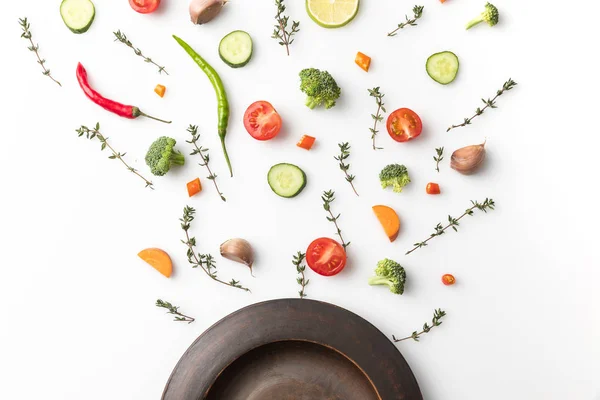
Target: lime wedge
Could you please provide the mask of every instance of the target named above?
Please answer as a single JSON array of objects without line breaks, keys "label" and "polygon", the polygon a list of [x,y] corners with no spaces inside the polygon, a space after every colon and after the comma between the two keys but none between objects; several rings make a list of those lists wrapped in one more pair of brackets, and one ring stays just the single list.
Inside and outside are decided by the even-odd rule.
[{"label": "lime wedge", "polygon": [[307,12],[311,18],[319,25],[326,28],[336,28],[341,27],[353,20],[357,13],[359,8],[359,0],[306,0],[306,6]]}]

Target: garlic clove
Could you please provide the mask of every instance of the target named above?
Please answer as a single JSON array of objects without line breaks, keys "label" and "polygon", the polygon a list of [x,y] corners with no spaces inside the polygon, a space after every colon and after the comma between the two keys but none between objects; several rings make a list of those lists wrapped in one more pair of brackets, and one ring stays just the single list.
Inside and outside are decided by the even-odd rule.
[{"label": "garlic clove", "polygon": [[194,24],[204,24],[209,22],[217,16],[221,11],[227,0],[192,0],[189,7],[189,11],[191,20]]},{"label": "garlic clove", "polygon": [[250,270],[252,275],[252,268],[254,261],[254,252],[252,247],[249,242],[244,239],[239,238],[235,238],[225,241],[220,247],[220,252],[223,257],[232,261],[240,263],[246,265]]},{"label": "garlic clove", "polygon": [[453,152],[451,158],[451,168],[462,174],[468,175],[473,173],[480,167],[484,160],[486,153],[485,146],[485,142],[481,144],[463,147]]}]

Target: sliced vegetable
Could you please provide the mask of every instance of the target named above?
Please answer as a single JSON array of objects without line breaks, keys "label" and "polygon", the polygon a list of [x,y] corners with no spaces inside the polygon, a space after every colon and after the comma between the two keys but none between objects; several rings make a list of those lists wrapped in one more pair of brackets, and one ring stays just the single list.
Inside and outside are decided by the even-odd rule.
[{"label": "sliced vegetable", "polygon": [[316,140],[316,138],[308,135],[303,135],[299,142],[297,144],[298,147],[308,150],[310,150],[314,144]]},{"label": "sliced vegetable", "polygon": [[89,0],[63,0],[60,6],[60,13],[64,23],[73,33],[79,34],[87,32],[94,20],[95,16],[95,5]]},{"label": "sliced vegetable", "polygon": [[306,0],[306,9],[311,19],[319,25],[325,28],[338,28],[347,24],[354,19],[358,12],[359,8],[359,0]]},{"label": "sliced vegetable", "polygon": [[202,191],[202,186],[199,178],[197,178],[187,183],[187,189],[189,197],[192,197]]},{"label": "sliced vegetable", "polygon": [[360,52],[358,52],[355,59],[355,63],[362,69],[368,73],[369,69],[371,62],[371,57],[368,56]]},{"label": "sliced vegetable", "polygon": [[391,113],[388,117],[387,122],[387,130],[392,139],[398,142],[406,142],[419,136],[422,131],[422,122],[419,116],[413,111],[407,108],[400,108]]},{"label": "sliced vegetable", "polygon": [[297,196],[302,191],[306,185],[306,176],[303,170],[295,165],[286,163],[282,163],[272,166],[268,173],[267,179],[269,185],[274,192],[281,197],[290,198]]},{"label": "sliced vegetable", "polygon": [[385,233],[391,242],[394,242],[398,236],[401,226],[399,217],[395,211],[391,208],[387,206],[383,205],[377,205],[372,207],[373,210],[376,216],[383,228]]},{"label": "sliced vegetable", "polygon": [[139,13],[145,14],[154,12],[160,4],[160,0],[129,0],[129,3],[133,10]]},{"label": "sliced vegetable", "polygon": [[448,84],[455,80],[459,69],[459,59],[453,52],[447,51],[432,54],[427,60],[426,65],[426,70],[429,76],[435,81],[444,85]]},{"label": "sliced vegetable", "polygon": [[191,20],[194,24],[204,24],[209,22],[217,16],[221,11],[223,7],[227,2],[227,0],[192,0],[189,7],[189,11]]},{"label": "sliced vegetable", "polygon": [[442,276],[442,280],[443,284],[448,286],[456,283],[456,280],[454,276],[450,274],[446,274]]},{"label": "sliced vegetable", "polygon": [[252,39],[248,33],[244,31],[238,30],[230,33],[223,37],[219,45],[219,54],[222,60],[228,65],[233,68],[237,68],[245,66],[251,59],[253,52],[253,44]]},{"label": "sliced vegetable", "polygon": [[148,248],[139,252],[138,255],[139,257],[150,265],[163,275],[168,278],[171,276],[173,268],[171,259],[169,255],[164,251],[160,249],[156,248]]},{"label": "sliced vegetable", "polygon": [[306,254],[306,260],[309,267],[318,274],[325,276],[332,276],[337,274],[343,270],[346,264],[347,258],[346,253],[342,245],[332,239],[323,237],[315,240],[309,245]]},{"label": "sliced vegetable", "polygon": [[155,86],[154,92],[162,98],[164,97],[166,91],[166,87],[163,85],[159,84]]},{"label": "sliced vegetable", "polygon": [[431,182],[427,184],[426,189],[426,193],[432,195],[436,195],[441,193],[439,185],[437,183],[433,183]]},{"label": "sliced vegetable", "polygon": [[280,131],[282,124],[282,120],[280,116],[271,104],[266,101],[258,101],[251,104],[247,109],[244,115],[244,126],[250,135],[257,140],[265,141],[274,138]]}]

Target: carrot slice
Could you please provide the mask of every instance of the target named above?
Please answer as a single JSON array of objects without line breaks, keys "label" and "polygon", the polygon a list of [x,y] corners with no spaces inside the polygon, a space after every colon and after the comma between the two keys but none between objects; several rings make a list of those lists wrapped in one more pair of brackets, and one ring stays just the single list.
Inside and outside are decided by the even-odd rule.
[{"label": "carrot slice", "polygon": [[192,181],[187,183],[187,189],[189,197],[191,197],[201,192],[202,190],[202,186],[199,178],[197,178]]},{"label": "carrot slice", "polygon": [[316,138],[308,135],[303,135],[301,139],[297,144],[297,146],[303,148],[307,150],[310,150],[314,144],[316,140]]},{"label": "carrot slice", "polygon": [[371,58],[368,56],[360,52],[358,52],[355,59],[355,63],[362,69],[368,73],[369,69],[371,62]]},{"label": "carrot slice", "polygon": [[163,275],[168,278],[171,276],[173,267],[171,259],[169,255],[164,251],[160,249],[156,248],[147,248],[138,253],[139,257],[153,267]]},{"label": "carrot slice", "polygon": [[154,92],[162,98],[163,97],[164,97],[166,91],[166,87],[162,85],[159,84],[155,86]]},{"label": "carrot slice", "polygon": [[387,206],[381,205],[377,205],[372,207],[375,214],[382,226],[391,243],[395,241],[399,233],[400,227],[400,220],[396,212],[391,208]]}]

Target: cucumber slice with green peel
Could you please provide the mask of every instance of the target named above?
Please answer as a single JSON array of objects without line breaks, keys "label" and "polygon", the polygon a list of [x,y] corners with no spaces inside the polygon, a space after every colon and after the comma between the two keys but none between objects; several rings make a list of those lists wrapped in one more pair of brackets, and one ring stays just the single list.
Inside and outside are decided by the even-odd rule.
[{"label": "cucumber slice with green peel", "polygon": [[233,68],[239,68],[245,66],[251,59],[253,51],[253,42],[249,34],[244,31],[238,30],[230,33],[223,37],[219,45],[219,54],[222,60],[228,65]]},{"label": "cucumber slice with green peel", "polygon": [[93,3],[89,0],[63,0],[60,6],[60,14],[66,26],[74,33],[79,34],[84,33],[89,29],[93,22],[95,17],[95,8]]},{"label": "cucumber slice with green peel", "polygon": [[296,196],[303,190],[306,185],[306,176],[303,170],[295,165],[286,163],[281,163],[272,166],[268,173],[267,177],[269,185],[273,191],[278,195],[285,198],[291,198]]},{"label": "cucumber slice with green peel", "polygon": [[449,51],[444,51],[431,55],[426,62],[426,70],[429,76],[438,83],[445,85],[450,83],[455,80],[457,74],[459,69],[459,59],[455,54]]}]

